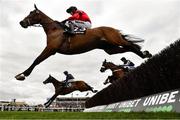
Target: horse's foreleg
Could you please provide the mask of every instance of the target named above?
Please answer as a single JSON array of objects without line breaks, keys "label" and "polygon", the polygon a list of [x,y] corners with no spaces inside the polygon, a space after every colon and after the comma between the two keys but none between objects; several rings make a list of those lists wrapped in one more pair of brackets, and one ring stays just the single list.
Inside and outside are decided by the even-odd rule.
[{"label": "horse's foreleg", "polygon": [[86,82],[84,85],[84,89],[81,91],[85,91],[90,90],[94,93],[99,92],[97,90],[93,90],[93,87],[89,86]]},{"label": "horse's foreleg", "polygon": [[44,104],[46,108],[49,107],[54,100],[54,99],[59,95],[55,93],[49,100],[45,103]]},{"label": "horse's foreleg", "polygon": [[109,77],[111,76],[108,76],[108,77],[103,84],[106,85],[109,81]]},{"label": "horse's foreleg", "polygon": [[43,51],[35,60],[31,66],[26,70],[24,72],[17,75],[14,77],[18,80],[23,80],[26,78],[24,77],[30,75],[30,74],[35,67],[37,65],[46,59],[50,56],[56,53],[56,50],[48,47],[46,47]]}]

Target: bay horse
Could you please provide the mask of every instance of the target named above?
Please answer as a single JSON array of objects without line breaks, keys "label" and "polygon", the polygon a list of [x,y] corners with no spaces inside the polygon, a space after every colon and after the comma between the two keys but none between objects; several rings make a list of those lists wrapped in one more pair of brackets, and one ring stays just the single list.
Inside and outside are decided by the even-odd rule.
[{"label": "bay horse", "polygon": [[37,24],[40,24],[43,28],[47,37],[47,45],[43,51],[25,71],[15,76],[16,80],[23,80],[26,78],[25,77],[29,76],[35,67],[37,65],[52,55],[56,54],[54,53],[59,53],[69,55],[84,53],[94,49],[102,49],[107,53],[111,55],[114,54],[128,52],[132,52],[136,54],[142,58],[148,58],[152,56],[148,51],[141,52],[141,47],[137,44],[135,43],[139,42],[143,42],[143,40],[131,40],[129,36],[121,34],[119,30],[109,27],[99,27],[91,29],[87,29],[85,34],[80,34],[72,36],[62,34],[64,33],[65,26],[62,22],[58,22],[52,19],[45,14],[41,11],[34,4],[35,10],[31,11],[30,14],[21,21],[20,20],[20,24],[23,28],[27,28],[29,26],[33,26]]},{"label": "bay horse", "polygon": [[106,85],[108,83],[112,83],[117,80],[119,80],[124,77],[124,75],[129,71],[122,66],[120,65],[115,65],[114,63],[110,62],[106,62],[106,58],[103,62],[102,66],[100,70],[102,72],[104,72],[109,69],[112,71],[112,75],[110,76],[108,76],[108,77],[103,84]]},{"label": "bay horse", "polygon": [[81,92],[87,91],[89,90],[93,92],[94,93],[98,92],[96,91],[98,90],[93,90],[93,88],[83,81],[82,80],[69,82],[68,87],[64,87],[64,83],[65,84],[63,81],[59,81],[52,76],[50,74],[49,77],[43,82],[44,84],[51,83],[52,83],[55,89],[55,93],[45,104],[44,103],[45,107],[49,107],[49,106],[58,95],[65,95],[75,91],[78,90]]}]

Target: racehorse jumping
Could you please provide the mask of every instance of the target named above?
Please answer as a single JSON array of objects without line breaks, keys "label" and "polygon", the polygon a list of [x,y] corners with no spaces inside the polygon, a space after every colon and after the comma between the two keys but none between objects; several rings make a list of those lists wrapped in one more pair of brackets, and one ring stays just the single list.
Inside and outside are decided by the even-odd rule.
[{"label": "racehorse jumping", "polygon": [[138,40],[132,41],[128,35],[122,35],[119,30],[109,27],[99,27],[91,29],[87,29],[85,34],[80,34],[72,36],[62,34],[64,33],[65,26],[62,22],[58,22],[52,19],[45,14],[41,11],[35,6],[35,10],[31,11],[30,14],[21,21],[20,20],[20,24],[23,28],[27,28],[29,26],[33,26],[36,24],[40,24],[43,28],[46,34],[47,38],[47,45],[40,55],[38,56],[30,66],[30,67],[23,72],[14,77],[18,80],[23,80],[26,78],[25,77],[29,76],[35,67],[37,65],[52,55],[56,53],[67,54],[67,55],[78,54],[86,52],[95,49],[102,49],[107,53],[111,55],[112,54],[122,53],[127,52],[132,52],[136,54],[142,58],[148,58],[152,56],[148,51],[146,51],[142,52],[140,46],[135,43],[139,42],[143,42],[143,40]]},{"label": "racehorse jumping", "polygon": [[52,83],[54,85],[55,89],[55,94],[44,104],[46,108],[47,107],[48,107],[58,95],[65,95],[77,90],[79,90],[81,92],[87,91],[89,90],[93,92],[94,93],[98,92],[96,91],[98,90],[93,90],[93,88],[83,81],[75,81],[69,82],[68,87],[64,87],[64,82],[61,81],[61,82],[56,79],[50,75],[49,76],[43,83],[45,84],[50,83]]},{"label": "racehorse jumping", "polygon": [[117,80],[118,80],[123,77],[124,77],[124,76],[128,71],[123,67],[119,65],[120,66],[118,66],[111,62],[106,62],[106,58],[103,62],[102,66],[100,70],[102,72],[104,72],[109,69],[112,71],[112,75],[111,76],[107,76],[109,77],[105,80],[104,85],[106,85],[108,83],[112,83]]}]

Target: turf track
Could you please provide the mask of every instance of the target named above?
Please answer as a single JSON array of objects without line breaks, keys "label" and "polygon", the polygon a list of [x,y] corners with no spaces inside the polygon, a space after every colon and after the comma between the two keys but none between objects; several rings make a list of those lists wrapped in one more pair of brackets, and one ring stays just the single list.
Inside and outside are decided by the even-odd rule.
[{"label": "turf track", "polygon": [[115,112],[112,113],[108,112],[72,112],[24,112],[18,111],[20,112],[0,112],[0,119],[92,119],[90,120],[95,119],[180,119],[180,113],[168,113],[164,112],[154,113],[147,113],[143,112],[137,113],[133,112],[129,113]]}]

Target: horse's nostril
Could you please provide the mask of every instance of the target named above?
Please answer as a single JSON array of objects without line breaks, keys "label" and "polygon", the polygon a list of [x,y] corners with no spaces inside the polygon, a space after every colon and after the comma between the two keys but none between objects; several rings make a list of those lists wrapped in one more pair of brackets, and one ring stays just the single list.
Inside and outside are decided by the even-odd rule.
[{"label": "horse's nostril", "polygon": [[18,24],[23,25],[23,21],[19,21],[21,22]]},{"label": "horse's nostril", "polygon": [[19,23],[23,28],[27,28],[28,26],[26,22],[22,21],[19,22]]}]

